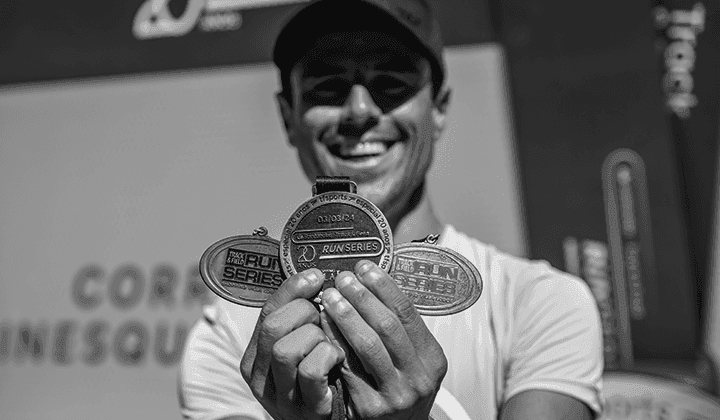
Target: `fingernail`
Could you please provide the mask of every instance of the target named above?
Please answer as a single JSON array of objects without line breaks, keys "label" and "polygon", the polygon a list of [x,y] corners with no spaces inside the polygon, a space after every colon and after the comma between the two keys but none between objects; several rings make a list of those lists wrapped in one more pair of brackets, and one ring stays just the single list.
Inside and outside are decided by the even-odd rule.
[{"label": "fingernail", "polygon": [[368,272],[369,271],[373,268],[373,264],[369,261],[361,261],[358,266],[357,269],[357,273],[361,276]]},{"label": "fingernail", "polygon": [[321,276],[319,271],[314,269],[310,269],[304,273],[306,279],[309,283],[313,285],[317,283],[320,280]]},{"label": "fingernail", "polygon": [[340,360],[338,361],[344,361],[346,358],[347,357],[344,349],[338,345],[333,345],[339,350],[340,354]]},{"label": "fingernail", "polygon": [[337,282],[337,287],[339,288],[343,288],[347,286],[352,282],[353,278],[352,274],[348,273],[345,273],[338,277]]},{"label": "fingernail", "polygon": [[327,303],[334,304],[338,302],[339,302],[342,297],[340,293],[337,290],[330,288],[324,291],[323,298]]},{"label": "fingernail", "polygon": [[[332,293],[328,296],[327,301],[326,307],[330,307],[333,308],[332,312],[339,314],[347,314],[350,309],[350,304],[344,297],[337,289],[333,289]],[[326,293],[327,297],[327,290],[332,290],[327,288]]]}]

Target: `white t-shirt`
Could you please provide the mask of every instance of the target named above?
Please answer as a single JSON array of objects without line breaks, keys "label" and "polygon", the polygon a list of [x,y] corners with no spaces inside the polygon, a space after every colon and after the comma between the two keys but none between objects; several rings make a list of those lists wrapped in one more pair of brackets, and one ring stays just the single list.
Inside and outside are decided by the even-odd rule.
[{"label": "white t-shirt", "polygon": [[[455,250],[472,262],[481,274],[484,286],[481,297],[472,307],[458,314],[437,317],[423,316],[426,324],[443,348],[448,361],[448,369],[431,414],[434,419],[462,419],[495,420],[503,403],[518,393],[532,389],[553,391],[571,396],[585,403],[599,416],[601,409],[601,393],[603,366],[602,340],[600,318],[595,301],[587,285],[580,279],[555,269],[543,261],[532,261],[506,254],[461,233],[448,224],[441,234],[438,245]],[[253,395],[238,370],[242,356],[251,337],[260,309],[247,308],[219,299],[204,309],[204,315],[190,332],[181,364],[179,379],[179,399],[183,417],[191,419],[213,420],[233,415],[243,415],[259,419],[271,419]]]}]

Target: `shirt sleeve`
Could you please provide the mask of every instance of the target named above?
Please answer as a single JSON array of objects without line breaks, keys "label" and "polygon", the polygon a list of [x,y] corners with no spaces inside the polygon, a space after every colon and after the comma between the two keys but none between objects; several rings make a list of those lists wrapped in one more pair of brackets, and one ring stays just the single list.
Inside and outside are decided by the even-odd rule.
[{"label": "shirt sleeve", "polygon": [[204,315],[192,328],[187,339],[178,377],[178,395],[181,413],[184,419],[201,420],[217,420],[232,416],[238,416],[260,420],[270,419],[266,412],[255,398],[241,375],[239,368],[242,354],[237,347],[236,339],[218,317],[215,307],[210,306],[204,309]]},{"label": "shirt sleeve", "polygon": [[588,405],[599,419],[602,409],[601,389],[602,385],[603,361],[601,323],[596,303],[587,285],[580,279],[553,269],[548,264],[536,262],[525,270],[512,295],[512,314],[510,318],[512,335],[508,356],[504,402],[519,393],[533,389],[552,391],[568,395]]}]

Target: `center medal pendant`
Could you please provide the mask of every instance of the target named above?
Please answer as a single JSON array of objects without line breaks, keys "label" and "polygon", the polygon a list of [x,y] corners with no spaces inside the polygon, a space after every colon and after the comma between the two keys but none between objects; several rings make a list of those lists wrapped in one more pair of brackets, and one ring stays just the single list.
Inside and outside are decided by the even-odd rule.
[{"label": "center medal pendant", "polygon": [[[393,254],[393,238],[389,224],[382,212],[371,202],[356,194],[357,188],[355,183],[344,177],[318,177],[312,189],[313,196],[297,208],[287,221],[280,240],[280,257],[282,269],[287,277],[312,268],[317,268],[325,274],[325,281],[322,290],[333,287],[335,277],[342,271],[354,271],[355,264],[361,260],[370,260],[387,272],[390,267]],[[319,303],[319,294],[314,302]]]}]

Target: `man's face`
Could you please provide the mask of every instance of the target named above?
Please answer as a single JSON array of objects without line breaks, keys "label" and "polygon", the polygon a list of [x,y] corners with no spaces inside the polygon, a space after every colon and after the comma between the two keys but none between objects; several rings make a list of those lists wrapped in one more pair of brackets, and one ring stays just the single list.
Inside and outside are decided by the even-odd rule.
[{"label": "man's face", "polygon": [[358,193],[378,205],[384,212],[397,210],[407,206],[411,195],[423,181],[432,161],[434,143],[441,135],[444,119],[444,107],[436,107],[432,97],[432,87],[429,61],[392,36],[379,32],[334,33],[320,38],[291,72],[291,105],[280,99],[290,142],[297,150],[302,167],[311,182],[318,176],[347,176],[358,184]]}]

